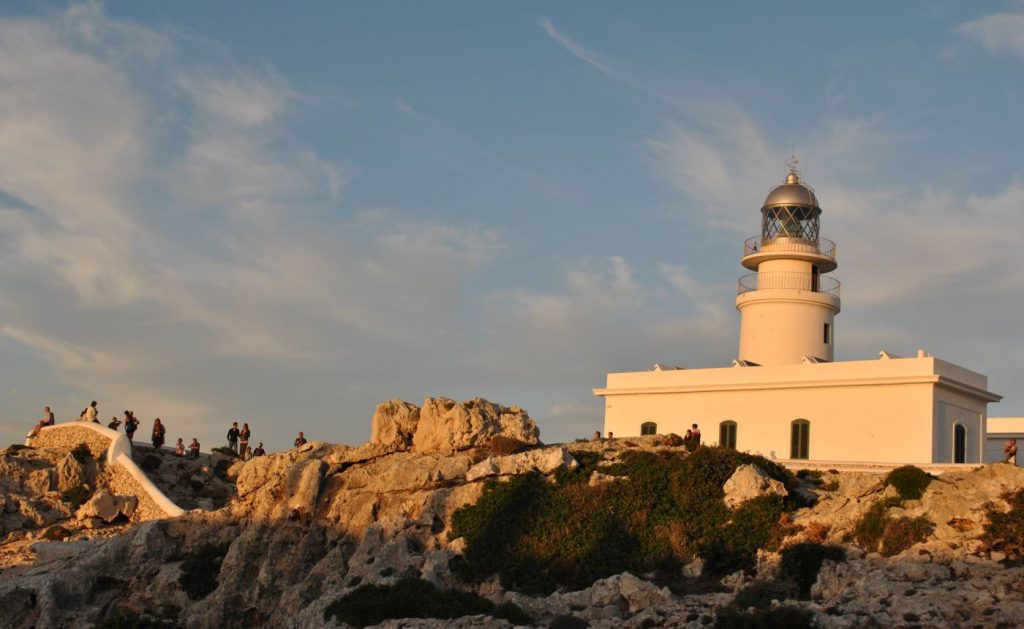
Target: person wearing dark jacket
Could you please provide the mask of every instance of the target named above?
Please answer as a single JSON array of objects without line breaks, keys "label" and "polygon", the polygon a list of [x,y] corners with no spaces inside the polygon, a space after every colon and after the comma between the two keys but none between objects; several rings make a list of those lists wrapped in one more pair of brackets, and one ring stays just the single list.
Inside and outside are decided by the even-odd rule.
[{"label": "person wearing dark jacket", "polygon": [[227,433],[228,447],[236,454],[238,454],[238,445],[240,433],[237,422],[233,422],[232,426]]}]

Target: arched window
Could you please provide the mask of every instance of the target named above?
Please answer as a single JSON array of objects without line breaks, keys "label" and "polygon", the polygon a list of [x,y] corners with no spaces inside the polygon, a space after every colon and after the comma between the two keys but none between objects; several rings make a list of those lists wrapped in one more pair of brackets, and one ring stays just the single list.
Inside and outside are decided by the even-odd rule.
[{"label": "arched window", "polygon": [[736,449],[736,443],[737,425],[735,421],[729,420],[725,420],[720,423],[719,443],[720,447],[732,449]]},{"label": "arched window", "polygon": [[809,428],[810,422],[805,419],[796,419],[791,422],[791,459],[809,459]]},{"label": "arched window", "polygon": [[965,463],[966,439],[966,428],[961,424],[957,422],[954,426],[953,453],[953,463]]},{"label": "arched window", "polygon": [[641,424],[641,435],[657,435],[657,424],[653,422],[645,422]]}]

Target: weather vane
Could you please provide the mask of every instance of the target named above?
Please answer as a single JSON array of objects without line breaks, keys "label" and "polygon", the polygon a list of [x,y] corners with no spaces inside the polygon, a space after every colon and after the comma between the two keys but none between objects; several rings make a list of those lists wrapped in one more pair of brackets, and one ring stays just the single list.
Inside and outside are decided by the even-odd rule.
[{"label": "weather vane", "polygon": [[798,168],[799,164],[799,160],[796,154],[795,149],[795,145],[792,145],[791,152],[791,156],[787,163],[787,168],[789,173],[794,174],[799,174]]}]

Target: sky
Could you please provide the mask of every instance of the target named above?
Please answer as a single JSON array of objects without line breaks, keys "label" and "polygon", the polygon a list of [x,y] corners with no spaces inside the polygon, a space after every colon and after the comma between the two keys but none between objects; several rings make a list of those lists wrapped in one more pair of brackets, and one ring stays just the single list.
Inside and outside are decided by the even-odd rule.
[{"label": "sky", "polygon": [[837,360],[874,358],[881,349],[907,356],[919,348],[989,376],[990,389],[1006,397],[989,416],[1024,415],[1024,277],[1018,268],[1024,232],[1024,3],[933,1],[891,3],[351,2],[200,2],[6,2],[0,5],[0,441],[19,442],[48,404],[66,421],[96,399],[103,420],[132,408],[147,430],[161,416],[170,437],[222,446],[230,421],[247,421],[269,450],[287,448],[299,429],[312,439],[355,445],[368,439],[375,405],[396,397],[419,404],[425,396],[476,397],[527,409],[549,443],[586,435],[602,426],[603,403],[591,393],[613,372],[649,369],[655,362],[690,367],[728,366],[736,356],[739,323],[734,304],[743,239],[759,232],[760,204],[771,187],[782,182],[793,149],[822,206],[821,235],[836,241],[843,305],[835,330]]}]

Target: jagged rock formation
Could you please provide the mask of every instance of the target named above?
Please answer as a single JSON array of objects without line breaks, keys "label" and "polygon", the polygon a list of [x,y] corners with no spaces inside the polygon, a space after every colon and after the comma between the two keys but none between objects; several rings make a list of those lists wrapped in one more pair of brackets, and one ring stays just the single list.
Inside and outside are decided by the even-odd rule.
[{"label": "jagged rock formation", "polygon": [[[214,512],[193,511],[177,518],[75,531],[64,541],[41,539],[41,528],[52,517],[70,520],[73,510],[61,502],[56,487],[95,478],[89,464],[76,466],[58,452],[25,448],[6,454],[0,463],[5,516],[17,516],[19,529],[0,544],[0,550],[17,545],[34,563],[9,561],[0,572],[0,625],[7,627],[87,627],[118,614],[130,618],[143,613],[187,627],[296,627],[337,626],[323,612],[336,599],[363,584],[388,584],[410,574],[444,588],[470,589],[498,604],[513,603],[543,624],[558,616],[573,615],[597,627],[704,627],[745,589],[780,577],[779,554],[762,551],[755,571],[714,581],[698,580],[699,569],[687,567],[672,590],[644,575],[622,574],[599,580],[581,591],[532,596],[504,590],[497,578],[474,584],[461,581],[454,567],[465,548],[465,539],[451,539],[451,516],[457,508],[475,502],[489,480],[531,472],[550,476],[597,456],[607,464],[632,451],[680,452],[653,437],[539,447],[512,454],[495,453],[486,446],[495,435],[539,438],[526,413],[474,401],[470,407],[449,401],[426,404],[414,423],[415,406],[389,402],[375,414],[375,441],[355,448],[316,442],[268,457],[209,465],[212,474],[233,483],[236,491]],[[806,601],[785,601],[808,611],[820,627],[1014,625],[1024,612],[1024,569],[1006,562],[979,538],[989,510],[1009,508],[1002,494],[1024,486],[1024,470],[997,464],[973,472],[951,472],[932,482],[922,498],[891,507],[892,516],[928,516],[936,524],[933,535],[891,558],[861,551],[849,541],[858,521],[872,506],[895,494],[873,474],[824,475],[815,506],[798,510],[784,529],[783,545],[810,539],[846,545],[847,562],[825,561]],[[739,468],[726,495],[751,497],[779,491],[753,470]],[[415,620],[422,627],[503,627],[511,624],[485,615],[453,620]],[[475,433],[452,435],[453,448],[434,448],[432,438],[416,439],[421,429],[432,435],[453,433],[461,424]],[[170,460],[152,468],[155,478],[173,471],[176,486],[182,476]],[[597,474],[601,483],[623,478]],[[409,626],[396,620],[380,626]]]},{"label": "jagged rock formation", "polygon": [[754,464],[747,464],[738,467],[731,477],[727,480],[723,488],[724,494],[724,502],[728,508],[734,509],[744,502],[760,496],[771,495],[787,496],[788,492],[783,483],[770,477],[762,470]]}]

